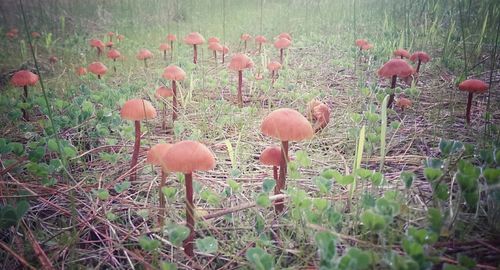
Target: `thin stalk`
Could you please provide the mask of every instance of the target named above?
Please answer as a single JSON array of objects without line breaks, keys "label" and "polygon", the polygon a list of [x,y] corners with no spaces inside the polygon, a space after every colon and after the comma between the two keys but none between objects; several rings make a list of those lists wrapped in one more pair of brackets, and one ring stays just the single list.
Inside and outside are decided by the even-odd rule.
[{"label": "thin stalk", "polygon": [[186,173],[185,176],[186,198],[186,222],[187,226],[190,230],[189,236],[184,240],[183,246],[185,254],[189,256],[189,257],[193,257],[194,255],[193,247],[193,243],[195,235],[194,230],[194,211],[193,196],[192,173]]},{"label": "thin stalk", "polygon": [[[286,182],[287,167],[288,157],[288,141],[282,141],[282,145],[281,150],[282,157],[280,161],[279,172],[278,181],[276,182],[275,191],[275,195],[281,194],[283,189],[285,188]],[[283,210],[284,208],[283,199],[277,199],[275,202],[275,210],[276,214],[280,214]]]},{"label": "thin stalk", "polygon": [[465,34],[465,25],[463,15],[463,4],[462,0],[459,0],[459,13],[461,28],[462,42],[463,48],[464,68],[464,77],[466,80],[468,76],[467,59],[466,45]]},{"label": "thin stalk", "polygon": [[466,110],[466,120],[467,124],[470,124],[470,113],[472,104],[473,94],[472,92],[469,92],[468,96],[468,100]]},{"label": "thin stalk", "polygon": [[141,134],[140,121],[134,121],[135,131],[135,140],[134,144],[133,153],[131,161],[131,170],[130,181],[134,181],[136,178],[136,173],[137,169],[136,167],[138,159],[139,150],[140,146],[140,138]]},{"label": "thin stalk", "polygon": [[383,172],[384,165],[386,152],[386,142],[387,122],[387,104],[389,99],[389,95],[386,95],[381,105],[381,122],[380,143],[380,156],[381,158],[380,163],[379,172]]},{"label": "thin stalk", "polygon": [[243,106],[242,89],[242,83],[243,75],[242,70],[239,70],[238,73],[238,92],[237,96],[238,100],[238,104],[240,108]]},{"label": "thin stalk", "polygon": [[172,120],[174,123],[177,118],[178,111],[177,104],[177,100],[176,81],[173,80],[172,82],[172,86],[173,96],[172,103],[173,109]]},{"label": "thin stalk", "polygon": [[488,129],[488,128],[491,124],[490,123],[489,115],[491,103],[492,93],[491,85],[493,80],[493,75],[494,71],[496,68],[496,62],[495,60],[497,56],[497,51],[499,38],[500,28],[500,20],[498,20],[497,23],[496,35],[495,40],[495,44],[492,51],[490,59],[492,59],[489,77],[489,85],[487,103],[485,117],[485,123],[486,121],[484,135],[486,140]]},{"label": "thin stalk", "polygon": [[159,203],[160,207],[158,221],[160,227],[163,227],[164,223],[166,208],[166,202],[165,197],[162,190],[166,183],[166,179],[167,175],[161,168],[161,179],[159,187]]},{"label": "thin stalk", "polygon": [[196,64],[197,64],[197,46],[195,45],[193,45],[194,50],[193,55],[193,63]]},{"label": "thin stalk", "polygon": [[[23,85],[23,102],[27,103],[28,101],[28,88],[26,84],[24,87]],[[29,115],[26,109],[24,107],[22,110],[23,118],[25,121],[29,121]]]}]

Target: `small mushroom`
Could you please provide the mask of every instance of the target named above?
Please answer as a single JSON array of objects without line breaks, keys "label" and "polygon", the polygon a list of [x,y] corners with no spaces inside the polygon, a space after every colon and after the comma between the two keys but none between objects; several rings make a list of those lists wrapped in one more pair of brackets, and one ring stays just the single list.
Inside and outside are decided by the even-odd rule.
[{"label": "small mushroom", "polygon": [[245,33],[243,34],[242,34],[240,38],[242,42],[243,40],[244,44],[244,51],[246,51],[247,47],[247,41],[251,39],[251,36],[249,34]]},{"label": "small mushroom", "polygon": [[[155,97],[163,101],[165,99],[169,97],[173,97],[174,95],[173,90],[164,86],[162,86],[158,88],[157,89],[155,93]],[[161,102],[163,103],[163,113],[162,128],[165,129],[166,127],[166,114],[167,116],[166,110],[166,106],[165,102]]]},{"label": "small mushroom", "polygon": [[210,37],[208,40],[209,45],[211,43],[220,43],[220,39],[216,37]]},{"label": "small mushroom", "polygon": [[428,54],[422,51],[417,51],[410,56],[410,61],[414,62],[418,62],[416,70],[417,74],[418,73],[421,65],[421,63],[425,63],[429,62],[431,58],[430,57]]},{"label": "small mushroom", "polygon": [[136,174],[137,168],[136,168],[138,157],[140,145],[141,131],[140,125],[140,121],[153,119],[157,116],[157,112],[150,102],[142,99],[129,99],[122,107],[120,113],[122,119],[127,120],[134,121],[135,131],[135,140],[133,152],[131,162],[131,171],[130,180],[132,181],[136,179]]},{"label": "small mushroom", "polygon": [[145,49],[141,49],[136,56],[138,60],[143,60],[144,62],[145,68],[147,68],[147,59],[149,59],[153,57],[153,55],[149,50]]},{"label": "small mushroom", "polygon": [[278,35],[278,39],[283,38],[288,39],[291,43],[292,39],[291,34],[290,34],[286,32],[283,32]]},{"label": "small mushroom", "polygon": [[412,105],[412,104],[411,100],[403,96],[400,96],[396,101],[395,106],[401,108],[402,111],[411,107]]},{"label": "small mushroom", "polygon": [[[282,108],[274,111],[267,115],[263,120],[260,127],[262,133],[266,135],[281,141],[281,147],[282,160],[281,158],[279,177],[277,183],[276,182],[278,195],[285,187],[288,157],[288,147],[289,141],[300,141],[312,138],[314,133],[311,125],[305,117],[297,111],[289,108]],[[281,213],[283,210],[283,200],[277,200],[275,209],[277,213]]]},{"label": "small mushroom", "polygon": [[94,62],[88,65],[88,71],[98,76],[98,79],[101,79],[101,76],[105,74],[107,71],[107,67],[103,64],[100,62]]},{"label": "small mushroom", "polygon": [[169,44],[165,43],[161,43],[159,49],[159,50],[163,52],[163,57],[165,61],[166,59],[166,52],[170,50],[171,48],[171,46]]},{"label": "small mushroom", "polygon": [[267,40],[263,35],[259,35],[255,37],[255,42],[258,43],[258,54],[260,54],[262,49],[262,45],[267,42]]},{"label": "small mushroom", "polygon": [[112,49],[108,51],[107,57],[113,60],[113,69],[115,73],[116,71],[116,59],[120,58],[121,57],[121,53],[117,50],[116,49]]},{"label": "small mushroom", "polygon": [[406,59],[410,58],[410,55],[408,51],[404,49],[400,48],[396,50],[393,53],[394,56],[396,57],[400,57],[400,59],[401,59],[408,58]]},{"label": "small mushroom", "polygon": [[209,50],[213,51],[215,63],[217,63],[217,51],[222,51],[223,49],[223,47],[217,42],[211,42],[213,43],[209,43],[208,48]]},{"label": "small mushroom", "polygon": [[105,45],[101,40],[97,39],[91,39],[90,42],[90,46],[94,48],[96,48],[97,52],[97,56],[100,57],[104,49]]},{"label": "small mushroom", "polygon": [[180,68],[174,65],[171,65],[164,69],[163,78],[164,78],[172,81],[173,101],[173,114],[172,119],[174,122],[177,118],[178,111],[177,104],[177,90],[176,81],[181,81],[185,79],[186,75],[186,73]]},{"label": "small mushroom", "polygon": [[167,37],[167,41],[171,42],[170,43],[171,51],[171,60],[172,62],[173,55],[174,45],[173,47],[173,42],[177,40],[177,39],[176,35],[172,34],[168,34]]},{"label": "small mushroom", "polygon": [[112,42],[113,36],[115,36],[115,33],[110,31],[110,32],[107,33],[107,35],[109,38],[109,42]]},{"label": "small mushroom", "polygon": [[291,44],[291,40],[290,40],[286,38],[279,38],[279,39],[275,41],[274,46],[280,50],[280,63],[283,64],[283,59],[284,49],[289,47]]},{"label": "small mushroom", "polygon": [[326,127],[330,120],[330,108],[325,104],[317,100],[313,100],[308,103],[308,116],[310,120],[314,122],[314,124],[313,128],[314,132],[317,132],[321,130]]},{"label": "small mushroom", "polygon": [[125,39],[125,36],[121,34],[117,35],[117,39],[120,43],[121,42]]},{"label": "small mushroom", "polygon": [[[414,71],[412,67],[404,60],[400,59],[391,59],[382,66],[378,71],[378,76],[385,78],[391,78],[391,89],[394,89],[396,86],[397,77],[403,78],[412,75]],[[387,106],[389,108],[392,104],[394,100],[394,93],[391,93]]]},{"label": "small mushroom", "polygon": [[111,41],[109,41],[105,44],[106,48],[111,49],[114,45],[115,44]]},{"label": "small mushroom", "polygon": [[196,64],[197,64],[197,45],[200,45],[204,43],[205,41],[203,37],[200,33],[196,32],[192,32],[186,36],[184,40],[185,42],[186,43],[193,46],[193,63]]},{"label": "small mushroom", "polygon": [[77,67],[75,70],[76,75],[79,76],[83,76],[87,74],[87,69],[85,67],[79,66],[81,67]]},{"label": "small mushroom", "polygon": [[229,51],[229,48],[226,46],[222,46],[222,51],[221,49],[222,55],[222,62],[220,63],[224,63],[225,61],[225,55],[227,55]]},{"label": "small mushroom", "polygon": [[482,81],[477,79],[468,79],[459,84],[459,90],[468,92],[468,98],[466,110],[466,120],[467,124],[470,124],[470,114],[472,102],[473,94],[477,93],[477,94],[486,92],[488,90],[489,86],[489,85]]},{"label": "small mushroom", "polygon": [[162,167],[161,168],[161,178],[160,183],[158,188],[159,190],[159,201],[160,209],[158,219],[159,226],[162,227],[164,224],[165,214],[166,202],[165,197],[162,190],[166,183],[166,179],[168,171],[164,168],[162,158],[173,144],[164,143],[160,143],[150,148],[151,149],[147,152],[146,163]]},{"label": "small mushroom", "polygon": [[268,70],[271,74],[272,84],[274,84],[276,78],[279,70],[282,66],[279,62],[275,61],[272,61],[268,63],[267,68]]},{"label": "small mushroom", "polygon": [[[11,84],[15,86],[16,87],[23,87],[24,92],[23,93],[23,102],[27,103],[28,97],[28,86],[32,86],[36,84],[39,80],[39,76],[27,70],[20,70],[15,73],[14,74],[11,79]],[[29,121],[29,115],[25,108],[22,109],[23,118],[25,121]]]},{"label": "small mushroom", "polygon": [[[268,147],[264,149],[259,158],[260,162],[264,165],[268,165],[273,167],[273,178],[278,184],[278,167],[280,166],[282,157],[281,151],[280,147],[273,146],[275,147]],[[274,195],[280,194],[280,190],[278,190],[278,186],[276,184],[274,191]],[[280,207],[276,205],[275,205],[275,207]]]},{"label": "small mushroom", "polygon": [[177,143],[171,146],[162,158],[165,167],[168,171],[184,173],[185,179],[184,179],[186,190],[186,223],[190,231],[189,235],[183,245],[185,254],[191,257],[194,256],[193,247],[193,243],[195,235],[194,230],[195,223],[194,216],[193,190],[192,175],[193,171],[206,171],[211,170],[216,166],[214,154],[204,145],[198,142],[186,140]]},{"label": "small mushroom", "polygon": [[245,69],[252,68],[254,64],[252,60],[247,56],[243,54],[238,53],[233,56],[229,65],[229,69],[233,70],[238,72],[238,94],[237,96],[239,107],[242,107],[243,105],[242,91],[243,71]]}]

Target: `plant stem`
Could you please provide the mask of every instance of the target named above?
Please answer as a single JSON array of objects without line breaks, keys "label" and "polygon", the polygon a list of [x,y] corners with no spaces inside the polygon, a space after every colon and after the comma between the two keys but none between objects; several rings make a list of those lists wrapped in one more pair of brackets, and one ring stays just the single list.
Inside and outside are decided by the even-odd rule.
[{"label": "plant stem", "polygon": [[[389,100],[387,104],[387,108],[390,108],[394,100],[395,93],[391,93],[389,97]],[[396,85],[397,77],[397,75],[393,75],[391,81],[392,79],[391,84],[391,89],[395,89]]]},{"label": "plant stem", "polygon": [[166,202],[165,197],[162,190],[166,183],[166,173],[161,168],[161,179],[159,187],[159,201],[160,209],[159,213],[158,222],[160,227],[163,227],[164,223],[166,209]]},{"label": "plant stem", "polygon": [[139,151],[140,145],[140,138],[141,134],[140,121],[134,121],[135,129],[135,140],[132,158],[131,163],[131,170],[130,181],[134,181],[136,178],[136,174],[137,168],[135,168],[137,164]]},{"label": "plant stem", "polygon": [[238,100],[238,104],[240,108],[243,106],[242,89],[242,72],[244,71],[240,70],[238,72],[238,92],[237,96]]},{"label": "plant stem", "polygon": [[176,85],[176,81],[173,80],[172,83],[173,98],[172,102],[173,108],[173,113],[172,117],[173,123],[177,118],[178,111],[177,106],[177,102]]},{"label": "plant stem", "polygon": [[197,46],[195,45],[193,45],[194,50],[193,61],[194,64],[197,64]]},{"label": "plant stem", "polygon": [[462,0],[459,0],[459,12],[461,28],[462,42],[463,48],[464,68],[464,77],[466,80],[468,76],[467,59],[466,47],[465,34],[465,28],[463,14],[463,5]]},{"label": "plant stem", "polygon": [[468,99],[466,111],[466,120],[467,124],[470,124],[470,114],[472,102],[473,97],[473,93],[471,92],[469,92],[468,97]]},{"label": "plant stem", "polygon": [[[25,86],[23,86],[24,93],[23,96],[23,102],[26,103],[27,103],[28,97],[28,89],[26,84]],[[29,115],[26,109],[24,107],[22,110],[23,118],[25,121],[29,121]]]},{"label": "plant stem", "polygon": [[184,252],[190,257],[194,257],[193,246],[193,242],[195,234],[194,233],[194,215],[193,194],[192,177],[192,173],[186,173],[185,176],[186,198],[186,222],[187,226],[190,230],[189,236],[185,239],[183,244]]},{"label": "plant stem", "polygon": [[285,49],[281,48],[280,51],[280,62],[283,66],[283,50]]}]

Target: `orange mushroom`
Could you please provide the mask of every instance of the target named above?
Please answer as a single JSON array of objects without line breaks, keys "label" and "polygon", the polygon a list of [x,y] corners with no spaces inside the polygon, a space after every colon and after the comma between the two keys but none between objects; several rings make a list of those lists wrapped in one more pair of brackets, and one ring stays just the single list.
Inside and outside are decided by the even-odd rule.
[{"label": "orange mushroom", "polygon": [[173,81],[172,82],[173,100],[173,112],[172,121],[176,121],[178,112],[177,104],[176,81],[181,81],[185,79],[186,75],[185,71],[178,67],[174,65],[171,65],[164,69],[163,78]]},{"label": "orange mushroom", "polygon": [[163,53],[164,60],[166,60],[166,52],[170,50],[171,48],[171,46],[166,43],[161,43],[159,49],[159,50],[164,52]]},{"label": "orange mushroom", "polygon": [[[265,165],[273,166],[273,178],[278,184],[278,167],[280,166],[282,157],[281,151],[281,147],[268,147],[264,149],[259,158],[260,162]],[[274,191],[275,195],[276,195],[280,193],[280,189],[279,191],[276,185]]]},{"label": "orange mushroom", "polygon": [[130,180],[132,181],[136,179],[137,164],[140,145],[141,130],[140,125],[140,121],[153,119],[157,116],[157,112],[150,102],[142,99],[129,99],[122,107],[120,113],[122,119],[127,120],[134,121],[135,131],[135,140],[131,162],[131,169]]},{"label": "orange mushroom", "polygon": [[168,34],[166,39],[170,42],[171,52],[171,60],[172,62],[173,55],[174,45],[173,47],[173,42],[177,40],[177,39],[176,35],[172,34]]},{"label": "orange mushroom", "polygon": [[238,72],[238,92],[237,96],[239,107],[243,107],[242,89],[243,73],[242,73],[244,69],[252,68],[254,64],[252,60],[247,56],[243,54],[238,53],[233,56],[229,65],[229,69],[233,70]]},{"label": "orange mushroom", "polygon": [[[391,89],[394,89],[396,86],[397,77],[407,77],[413,74],[414,70],[405,60],[399,59],[391,59],[382,66],[378,71],[378,76],[385,78],[391,78]],[[394,100],[394,93],[391,93],[387,106],[389,108],[392,104]]]},{"label": "orange mushroom", "polygon": [[[172,89],[168,88],[164,86],[158,87],[155,93],[155,97],[158,99],[163,100],[169,97],[173,97],[174,93],[173,93]],[[163,103],[163,113],[162,128],[165,129],[166,127],[166,114],[167,116],[166,109],[166,105],[164,101]]]},{"label": "orange mushroom", "polygon": [[115,33],[110,31],[110,32],[107,33],[107,35],[109,38],[109,43],[110,41],[112,45],[112,40],[114,35],[115,37]]},{"label": "orange mushroom", "polygon": [[272,61],[268,63],[267,67],[269,71],[271,74],[272,84],[274,83],[277,75],[278,71],[282,66],[279,62],[275,61]]},{"label": "orange mushroom", "polygon": [[196,32],[192,32],[186,36],[184,40],[186,44],[193,45],[193,63],[196,64],[197,64],[197,45],[200,45],[204,43],[205,41],[203,37],[200,33]]},{"label": "orange mushroom", "polygon": [[473,94],[478,93],[483,93],[487,91],[489,87],[489,85],[482,81],[477,79],[468,79],[459,84],[459,90],[468,92],[468,100],[466,110],[466,120],[469,125],[470,121],[470,114],[472,102]]},{"label": "orange mushroom", "polygon": [[153,57],[153,55],[149,50],[145,49],[140,49],[136,57],[137,57],[138,60],[143,60],[144,62],[145,68],[147,68],[147,59],[149,59]]},{"label": "orange mushroom", "polygon": [[90,46],[96,48],[97,52],[97,56],[100,57],[104,49],[105,45],[101,40],[97,39],[91,39],[90,42]]},{"label": "orange mushroom", "polygon": [[251,36],[249,34],[245,33],[243,34],[242,34],[240,38],[244,43],[244,51],[246,51],[247,47],[247,41],[251,39]]},{"label": "orange mushroom", "polygon": [[310,120],[315,122],[313,128],[314,132],[317,132],[326,127],[330,120],[330,108],[325,104],[317,100],[312,100],[312,101],[308,103],[308,116]]},{"label": "orange mushroom", "polygon": [[[39,76],[27,70],[20,70],[15,73],[14,74],[11,79],[11,84],[15,86],[16,87],[23,87],[24,92],[23,93],[23,102],[26,103],[28,99],[28,86],[32,86],[36,84],[39,80]],[[22,111],[23,115],[23,118],[25,121],[29,121],[29,115],[27,111],[23,107]]]},{"label": "orange mushroom", "polygon": [[80,67],[82,66],[78,67],[75,70],[76,75],[78,76],[82,76],[87,74],[87,69],[84,67]]},{"label": "orange mushroom", "polygon": [[213,51],[215,63],[217,63],[217,51],[222,51],[223,49],[223,48],[220,44],[216,42],[211,42],[213,43],[209,43],[208,48],[209,50]]},{"label": "orange mushroom", "polygon": [[101,76],[105,74],[107,71],[107,67],[103,64],[100,62],[94,62],[88,65],[88,71],[98,76],[98,79],[101,79]]},{"label": "orange mushroom", "polygon": [[259,55],[261,53],[262,45],[263,44],[267,42],[267,40],[263,35],[259,35],[255,37],[255,42],[259,44],[258,51]]},{"label": "orange mushroom", "polygon": [[[276,186],[277,193],[279,194],[285,187],[288,157],[288,147],[289,141],[300,141],[312,138],[314,132],[312,127],[308,120],[301,114],[295,110],[287,108],[282,108],[274,111],[267,115],[263,120],[260,127],[262,134],[281,140],[281,147],[282,160],[281,158],[279,177]],[[283,211],[283,200],[276,200],[275,212],[279,213]]]},{"label": "orange mushroom", "polygon": [[214,154],[204,145],[198,142],[186,140],[176,143],[169,148],[162,158],[167,171],[184,173],[184,179],[186,190],[186,223],[190,231],[189,235],[183,244],[184,252],[190,257],[194,256],[193,247],[193,243],[195,235],[194,230],[195,226],[194,213],[193,192],[192,175],[193,171],[205,171],[213,169],[216,166]]},{"label": "orange mushroom", "polygon": [[279,38],[279,39],[275,41],[274,46],[280,50],[280,63],[283,64],[283,53],[285,48],[288,48],[291,44],[291,40],[290,40],[286,38]]},{"label": "orange mushroom", "polygon": [[414,62],[418,62],[416,70],[417,74],[418,73],[421,65],[421,63],[425,63],[429,62],[431,58],[430,57],[428,54],[422,51],[418,51],[414,53],[413,53],[410,58],[410,61]]},{"label": "orange mushroom", "polygon": [[209,45],[211,43],[220,43],[220,39],[216,37],[210,37],[208,40]]},{"label": "orange mushroom", "polygon": [[121,34],[117,35],[117,39],[120,43],[121,42],[125,39],[125,36]]},{"label": "orange mushroom", "polygon": [[410,58],[410,55],[408,51],[404,49],[400,48],[396,50],[393,53],[394,56],[396,57],[400,57],[400,59],[409,58]]},{"label": "orange mushroom", "polygon": [[288,39],[291,43],[292,39],[291,34],[290,34],[286,32],[283,32],[278,35],[278,39],[283,38]]},{"label": "orange mushroom", "polygon": [[406,109],[410,108],[412,105],[412,101],[407,98],[403,97],[405,96],[400,96],[396,101],[395,106],[399,107],[403,112]]},{"label": "orange mushroom", "polygon": [[108,51],[107,57],[113,60],[113,69],[115,73],[116,71],[116,59],[120,58],[121,57],[121,53],[117,50],[116,49],[112,49]]},{"label": "orange mushroom", "polygon": [[166,183],[167,172],[163,165],[162,157],[165,155],[168,150],[172,145],[167,143],[159,143],[154,146],[147,152],[146,163],[162,167],[161,168],[161,179],[159,185],[159,203],[160,207],[158,219],[159,226],[163,228],[165,216],[166,201],[162,189]]},{"label": "orange mushroom", "polygon": [[221,49],[222,55],[222,63],[226,62],[225,61],[225,55],[228,54],[229,50],[230,49],[226,46],[222,46],[222,51]]},{"label": "orange mushroom", "polygon": [[359,46],[360,52],[362,49],[363,45],[369,44],[367,43],[369,42],[365,39],[357,39],[355,42],[355,44],[358,48]]},{"label": "orange mushroom", "polygon": [[38,32],[34,32],[36,31],[32,32],[31,33],[32,38],[36,39],[41,37],[41,34]]}]

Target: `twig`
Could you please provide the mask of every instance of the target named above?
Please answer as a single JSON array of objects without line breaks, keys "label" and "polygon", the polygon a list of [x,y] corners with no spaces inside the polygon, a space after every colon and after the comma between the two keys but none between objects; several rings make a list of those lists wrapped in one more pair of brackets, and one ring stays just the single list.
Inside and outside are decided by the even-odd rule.
[{"label": "twig", "polygon": [[14,251],[7,245],[4,242],[0,241],[0,247],[17,259],[23,266],[32,270],[36,270],[38,269],[34,267],[29,264],[22,256],[18,254]]}]

